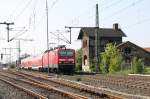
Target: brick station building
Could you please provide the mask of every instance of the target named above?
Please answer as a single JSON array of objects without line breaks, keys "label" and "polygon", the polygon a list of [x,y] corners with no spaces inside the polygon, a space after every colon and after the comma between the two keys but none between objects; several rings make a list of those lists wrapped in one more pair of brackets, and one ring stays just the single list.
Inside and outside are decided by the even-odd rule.
[{"label": "brick station building", "polygon": [[[150,65],[150,52],[145,49],[144,49],[129,41],[125,42],[122,42],[122,38],[127,36],[126,35],[120,28],[119,28],[117,23],[115,24],[113,24],[113,28],[98,28],[98,43],[97,41],[98,49],[98,53],[99,53],[103,52],[105,47],[107,43],[112,43],[117,45],[117,46],[120,50],[123,55],[125,62],[131,62],[132,58],[135,56],[142,58],[144,61],[145,65]],[[80,33],[79,31],[78,39],[81,40],[82,44],[82,67],[83,71],[90,71],[89,67],[91,63],[91,60],[94,59],[95,55],[95,32],[96,28],[92,27],[87,27],[89,28],[81,28]]]}]

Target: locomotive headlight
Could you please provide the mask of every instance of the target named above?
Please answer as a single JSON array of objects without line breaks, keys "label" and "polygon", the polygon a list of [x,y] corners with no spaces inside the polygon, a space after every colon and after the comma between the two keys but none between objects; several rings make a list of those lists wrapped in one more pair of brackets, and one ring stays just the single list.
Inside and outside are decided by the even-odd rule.
[{"label": "locomotive headlight", "polygon": [[64,61],[59,61],[59,64],[62,64],[63,62]]},{"label": "locomotive headlight", "polygon": [[70,63],[74,64],[75,63],[74,59],[69,59]]},{"label": "locomotive headlight", "polygon": [[73,64],[76,62],[72,61]]},{"label": "locomotive headlight", "polygon": [[65,60],[66,59],[59,59],[59,64],[63,64]]},{"label": "locomotive headlight", "polygon": [[65,61],[65,59],[59,59],[59,61]]},{"label": "locomotive headlight", "polygon": [[68,59],[68,61],[74,61],[74,59]]}]

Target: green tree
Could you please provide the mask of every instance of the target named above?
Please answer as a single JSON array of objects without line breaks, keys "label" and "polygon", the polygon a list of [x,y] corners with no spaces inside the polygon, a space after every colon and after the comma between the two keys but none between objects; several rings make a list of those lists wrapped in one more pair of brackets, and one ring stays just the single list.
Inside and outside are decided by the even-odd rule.
[{"label": "green tree", "polygon": [[100,68],[103,74],[104,73],[110,73],[108,72],[113,73],[120,70],[120,67],[122,63],[122,56],[120,52],[119,51],[116,46],[110,43],[106,45],[105,51],[100,54],[101,59],[100,64]]},{"label": "green tree", "polygon": [[100,69],[102,72],[103,73],[108,73],[109,71],[108,72],[109,68],[108,69],[109,65],[109,58],[110,58],[104,51],[102,54],[101,52],[100,58],[101,56],[100,60],[101,58]]},{"label": "green tree", "polygon": [[139,58],[135,57],[134,57],[132,61],[132,73],[143,73],[144,69],[143,68],[143,60]]},{"label": "green tree", "polygon": [[120,71],[121,67],[121,65],[123,61],[122,62],[123,59],[121,54],[119,54],[119,52],[115,55],[117,56],[112,57],[110,60],[109,72],[112,73],[116,73],[114,72]]},{"label": "green tree", "polygon": [[82,49],[81,48],[77,50],[76,53],[76,66],[75,70],[77,71],[81,71],[82,69]]}]

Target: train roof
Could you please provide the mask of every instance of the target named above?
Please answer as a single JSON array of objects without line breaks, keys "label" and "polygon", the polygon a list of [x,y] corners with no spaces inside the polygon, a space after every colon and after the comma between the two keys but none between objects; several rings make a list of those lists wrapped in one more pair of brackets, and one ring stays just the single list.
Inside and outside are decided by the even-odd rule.
[{"label": "train roof", "polygon": [[43,53],[41,54],[36,56],[32,56],[22,59],[22,61],[26,61],[34,59],[40,59],[42,57]]},{"label": "train roof", "polygon": [[50,52],[51,51],[64,49],[74,50],[75,49],[68,48],[67,49],[65,45],[58,45],[57,47],[51,48],[50,49],[45,51],[44,53]]},{"label": "train roof", "polygon": [[23,59],[20,61],[24,62],[32,59],[32,57],[28,57]]}]

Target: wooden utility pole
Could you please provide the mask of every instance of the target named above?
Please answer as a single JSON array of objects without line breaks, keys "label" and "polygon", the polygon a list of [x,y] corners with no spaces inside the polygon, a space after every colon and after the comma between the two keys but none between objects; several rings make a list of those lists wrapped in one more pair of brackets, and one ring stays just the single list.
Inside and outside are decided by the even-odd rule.
[{"label": "wooden utility pole", "polygon": [[7,25],[7,29],[6,27],[7,31],[7,40],[9,43],[9,34],[10,28],[9,27],[10,25],[14,25],[13,21],[12,23],[2,22],[0,24],[4,24]]}]

